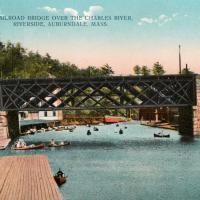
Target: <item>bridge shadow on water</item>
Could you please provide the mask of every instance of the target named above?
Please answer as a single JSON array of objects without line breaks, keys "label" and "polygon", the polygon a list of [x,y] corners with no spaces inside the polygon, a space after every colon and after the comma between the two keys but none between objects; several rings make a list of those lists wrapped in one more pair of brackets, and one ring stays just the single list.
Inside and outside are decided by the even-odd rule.
[{"label": "bridge shadow on water", "polygon": [[[195,137],[193,136],[181,136],[180,138],[180,142],[186,144],[190,144],[195,142]],[[198,137],[197,136],[197,138],[198,138]],[[200,137],[199,136],[199,138],[200,138]]]}]

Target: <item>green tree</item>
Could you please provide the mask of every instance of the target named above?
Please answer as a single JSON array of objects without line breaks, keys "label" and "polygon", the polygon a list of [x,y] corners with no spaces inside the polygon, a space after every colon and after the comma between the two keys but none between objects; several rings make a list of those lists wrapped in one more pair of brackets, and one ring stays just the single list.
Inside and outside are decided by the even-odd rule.
[{"label": "green tree", "polygon": [[4,46],[2,42],[0,42],[0,71],[1,69],[0,77],[2,80],[3,76],[3,69],[5,65],[5,53]]},{"label": "green tree", "polygon": [[[21,45],[20,43],[14,44],[13,44],[10,42],[9,41],[6,45],[1,45],[1,61],[1,73],[2,77],[6,79],[9,78],[22,77],[22,72],[24,68],[24,64],[25,50]],[[2,48],[2,46],[3,46],[5,47]],[[2,57],[3,55],[3,59]]]},{"label": "green tree", "polygon": [[91,76],[110,76],[115,72],[111,69],[113,68],[107,64],[103,65],[102,67],[98,68],[94,66],[89,66],[85,69],[81,69],[76,65],[69,62],[63,63],[56,59],[54,59],[47,53],[44,57],[38,52],[27,51],[20,43],[13,44],[15,43],[8,42],[5,44],[0,41],[0,77],[5,79],[14,78],[33,78],[42,77],[44,78],[49,77],[54,78],[52,77],[62,78],[78,76],[82,76],[86,77]]},{"label": "green tree", "polygon": [[110,75],[114,74],[114,70],[113,72],[112,67],[107,64],[103,65],[100,69],[101,71],[101,75],[106,76],[112,76]]},{"label": "green tree", "polygon": [[133,68],[134,74],[137,75],[141,75],[141,67],[139,65],[135,65]]},{"label": "green tree", "polygon": [[3,42],[0,41],[0,51],[4,49],[5,45],[4,46]]},{"label": "green tree", "polygon": [[146,66],[142,66],[141,70],[141,74],[145,76],[150,75],[150,71],[151,72],[149,68]]},{"label": "green tree", "polygon": [[82,70],[82,75],[88,77],[93,77],[101,75],[100,74],[100,69],[96,68],[98,67],[92,66],[88,66],[87,68]]},{"label": "green tree", "polygon": [[154,75],[164,75],[165,73],[165,71],[162,65],[158,62],[156,62],[153,66],[153,70],[152,70]]}]

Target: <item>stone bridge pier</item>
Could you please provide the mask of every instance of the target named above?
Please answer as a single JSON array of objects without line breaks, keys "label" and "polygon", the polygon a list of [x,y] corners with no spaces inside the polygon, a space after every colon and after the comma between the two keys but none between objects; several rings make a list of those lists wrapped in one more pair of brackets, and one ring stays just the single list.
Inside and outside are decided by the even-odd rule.
[{"label": "stone bridge pier", "polygon": [[200,75],[196,76],[196,104],[195,106],[191,106],[183,107],[179,108],[179,131],[181,135],[187,135],[191,136],[196,135],[200,135]]},{"label": "stone bridge pier", "polygon": [[0,111],[0,140],[2,140],[6,139],[11,138],[11,139],[16,137],[19,133],[19,129],[18,112],[16,111],[10,111],[6,112],[4,111]]},{"label": "stone bridge pier", "polygon": [[196,78],[196,93],[197,105],[193,107],[193,134],[196,135],[200,135],[200,76],[199,74]]},{"label": "stone bridge pier", "polygon": [[7,113],[3,111],[1,111],[0,114],[0,140],[3,140],[9,138],[8,124],[7,117]]}]

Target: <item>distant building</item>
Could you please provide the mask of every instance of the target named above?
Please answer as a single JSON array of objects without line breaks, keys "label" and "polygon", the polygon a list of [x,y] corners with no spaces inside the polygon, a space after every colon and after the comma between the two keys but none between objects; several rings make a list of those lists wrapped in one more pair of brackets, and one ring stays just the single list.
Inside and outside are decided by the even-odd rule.
[{"label": "distant building", "polygon": [[[59,121],[63,120],[63,111],[61,110],[52,110],[50,111],[30,111],[21,111],[19,116],[20,120],[46,120],[55,121]],[[61,102],[61,100],[56,100],[54,103],[54,105],[55,107],[59,105]],[[51,93],[55,94],[59,92],[60,90],[60,88],[57,88]],[[38,103],[39,108],[40,106],[41,108],[44,102],[42,102],[42,101]],[[46,97],[45,99],[46,101],[50,101],[52,97]],[[33,101],[34,99],[35,98],[30,98],[30,101]]]},{"label": "distant building", "polygon": [[139,111],[139,119],[143,121],[162,121],[171,122],[175,122],[177,121],[178,109],[176,108],[171,108],[166,107],[162,108],[140,108]]},{"label": "distant building", "polygon": [[63,114],[62,110],[57,110],[59,111],[41,111],[35,112],[25,111],[21,111],[19,112],[19,116],[20,120],[44,120],[59,121],[63,120]]}]

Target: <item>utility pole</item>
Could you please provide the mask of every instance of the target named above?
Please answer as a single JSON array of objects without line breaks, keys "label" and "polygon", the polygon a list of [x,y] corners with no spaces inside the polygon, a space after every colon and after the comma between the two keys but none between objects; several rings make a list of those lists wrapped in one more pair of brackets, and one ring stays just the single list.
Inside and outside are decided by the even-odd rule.
[{"label": "utility pole", "polygon": [[182,72],[181,59],[181,45],[179,45],[179,74],[183,73]]}]

